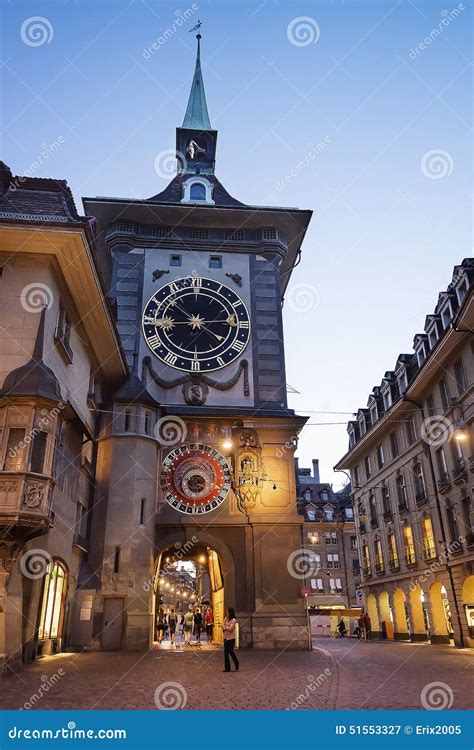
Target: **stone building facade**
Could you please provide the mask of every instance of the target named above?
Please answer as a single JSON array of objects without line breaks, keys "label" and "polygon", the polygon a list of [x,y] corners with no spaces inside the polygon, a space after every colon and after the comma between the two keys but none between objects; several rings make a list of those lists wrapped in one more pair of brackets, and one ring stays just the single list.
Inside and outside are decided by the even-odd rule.
[{"label": "stone building facade", "polygon": [[79,215],[66,182],[14,176],[4,163],[0,170],[1,300],[0,349],[0,655],[3,671],[47,653],[79,648],[145,650],[153,645],[154,617],[167,560],[206,560],[218,633],[225,606],[234,606],[240,619],[240,646],[307,648],[305,605],[297,582],[288,572],[287,559],[301,544],[303,517],[298,513],[293,458],[297,436],[306,421],[287,406],[281,307],[293,267],[298,257],[312,212],[247,205],[230,196],[214,174],[217,134],[210,124],[202,78],[198,35],[198,56],[187,111],[176,136],[177,175],[163,191],[149,199],[85,198],[85,216]]},{"label": "stone building facade", "polygon": [[357,594],[360,584],[360,568],[350,483],[339,492],[334,492],[331,484],[321,482],[318,459],[313,459],[312,468],[300,468],[297,460],[295,460],[298,508],[304,519],[303,530],[303,547],[308,557],[308,573],[303,583],[310,591],[307,597],[307,604],[311,620],[311,631],[317,635],[328,635],[334,631],[340,619],[344,619],[348,632],[353,633],[360,603]]},{"label": "stone building facade", "polygon": [[374,633],[387,638],[419,640],[468,646],[474,645],[474,460],[473,456],[474,390],[474,302],[473,293],[474,261],[466,258],[454,270],[452,281],[445,292],[441,292],[434,312],[426,317],[425,332],[414,337],[414,353],[400,354],[393,370],[386,372],[379,386],[374,387],[367,404],[348,425],[349,449],[336,468],[350,469],[362,571],[362,583]]}]

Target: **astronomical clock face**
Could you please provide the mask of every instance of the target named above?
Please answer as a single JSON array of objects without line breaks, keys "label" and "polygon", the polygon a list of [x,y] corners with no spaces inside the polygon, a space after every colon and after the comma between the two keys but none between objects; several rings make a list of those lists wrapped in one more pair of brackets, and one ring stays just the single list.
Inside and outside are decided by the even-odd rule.
[{"label": "astronomical clock face", "polygon": [[175,280],[162,287],[153,295],[144,308],[142,322],[144,337],[151,351],[163,362],[177,369],[192,372],[209,372],[227,366],[240,356],[248,344],[250,336],[250,321],[248,311],[243,301],[232,289],[212,279],[191,276]]},{"label": "astronomical clock face", "polygon": [[183,445],[172,450],[163,461],[160,482],[161,489],[167,502],[178,511],[189,514],[202,514],[213,510],[220,506],[227,496],[231,485],[231,478],[229,466],[225,458],[220,452],[209,446],[199,443]]}]

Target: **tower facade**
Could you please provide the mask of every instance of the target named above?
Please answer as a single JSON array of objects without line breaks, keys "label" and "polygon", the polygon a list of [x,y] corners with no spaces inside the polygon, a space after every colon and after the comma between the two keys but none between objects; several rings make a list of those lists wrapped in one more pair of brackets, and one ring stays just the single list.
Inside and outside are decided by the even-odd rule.
[{"label": "tower facade", "polygon": [[218,620],[226,606],[234,606],[241,622],[241,644],[256,647],[307,647],[307,633],[300,579],[291,575],[287,559],[301,547],[302,519],[297,512],[293,458],[298,433],[306,421],[287,407],[281,302],[311,216],[309,211],[246,205],[232,197],[214,174],[217,133],[211,126],[202,78],[199,34],[196,66],[185,116],[176,138],[177,174],[164,190],[147,200],[84,198],[86,213],[95,217],[113,262],[110,295],[116,307],[119,333],[132,374],[115,394],[111,394],[98,439],[97,488],[93,526],[93,567],[102,583],[95,602],[96,620],[116,624],[111,647],[147,648],[153,636],[153,617],[158,599],[157,579],[166,559],[203,556],[208,560],[213,603]]}]

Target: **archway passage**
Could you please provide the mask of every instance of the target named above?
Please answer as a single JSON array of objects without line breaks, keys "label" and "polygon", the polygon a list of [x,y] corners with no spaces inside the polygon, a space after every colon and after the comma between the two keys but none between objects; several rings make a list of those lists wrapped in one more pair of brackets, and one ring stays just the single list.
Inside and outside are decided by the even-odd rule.
[{"label": "archway passage", "polygon": [[454,638],[449,603],[446,589],[441,583],[437,582],[430,587],[430,602],[433,625],[433,631],[431,635],[431,641],[434,643],[450,643],[451,639]]},{"label": "archway passage", "polygon": [[208,649],[217,648],[223,642],[222,627],[224,616],[224,575],[220,557],[215,550],[203,544],[187,543],[183,545],[178,543],[164,551],[158,559],[155,577],[155,598],[153,631],[153,641],[157,647],[175,651],[181,651],[191,646]]},{"label": "archway passage", "polygon": [[471,646],[474,645],[474,575],[471,575],[464,580],[462,588],[462,600]]}]

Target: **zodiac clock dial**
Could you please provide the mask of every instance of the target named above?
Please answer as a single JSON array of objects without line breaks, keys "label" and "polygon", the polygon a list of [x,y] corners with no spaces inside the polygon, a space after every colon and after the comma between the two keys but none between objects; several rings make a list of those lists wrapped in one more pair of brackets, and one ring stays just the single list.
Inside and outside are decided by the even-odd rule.
[{"label": "zodiac clock dial", "polygon": [[145,341],[153,353],[164,363],[179,370],[193,372],[209,372],[227,366],[242,354],[250,339],[250,317],[245,303],[232,289],[215,280],[197,276],[182,277],[163,286],[150,298],[143,311],[142,325]]},{"label": "zodiac clock dial", "polygon": [[178,511],[188,514],[202,514],[214,510],[222,504],[228,495],[231,485],[231,476],[228,462],[220,452],[209,446],[199,443],[193,443],[180,446],[172,450],[163,461],[160,479],[161,490],[167,502]]}]

